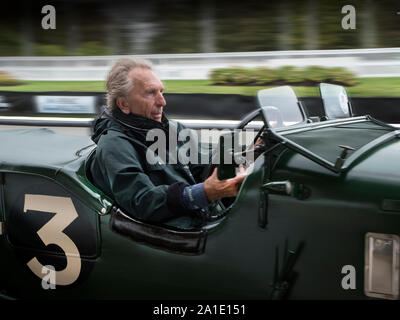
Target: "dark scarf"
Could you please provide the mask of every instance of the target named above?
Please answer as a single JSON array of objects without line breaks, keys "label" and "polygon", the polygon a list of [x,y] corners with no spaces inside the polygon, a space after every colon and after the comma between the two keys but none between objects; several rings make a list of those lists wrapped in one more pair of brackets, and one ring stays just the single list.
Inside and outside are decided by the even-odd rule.
[{"label": "dark scarf", "polygon": [[157,128],[168,132],[169,122],[163,111],[162,118],[161,122],[152,119],[137,115],[131,114],[126,114],[122,112],[119,108],[115,108],[112,112],[112,117],[121,125],[131,129],[137,129],[141,130],[146,131]]}]

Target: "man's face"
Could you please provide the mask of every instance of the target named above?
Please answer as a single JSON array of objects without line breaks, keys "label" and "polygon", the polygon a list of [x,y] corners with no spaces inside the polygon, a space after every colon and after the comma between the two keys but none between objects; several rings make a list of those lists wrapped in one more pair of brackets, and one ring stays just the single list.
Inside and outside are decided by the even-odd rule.
[{"label": "man's face", "polygon": [[123,102],[119,104],[120,108],[124,113],[128,114],[130,113],[148,118],[161,122],[163,109],[166,104],[166,102],[163,96],[164,86],[158,77],[148,68],[133,68],[128,74],[133,82],[133,89],[126,98],[122,100]]}]

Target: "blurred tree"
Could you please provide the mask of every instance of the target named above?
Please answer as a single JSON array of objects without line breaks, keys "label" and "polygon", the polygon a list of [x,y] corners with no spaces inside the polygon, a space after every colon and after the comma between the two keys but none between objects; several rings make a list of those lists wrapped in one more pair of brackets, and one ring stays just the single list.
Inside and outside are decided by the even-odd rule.
[{"label": "blurred tree", "polygon": [[201,0],[185,1],[172,1],[162,0],[158,2],[154,14],[153,19],[158,22],[157,28],[157,35],[153,38],[151,43],[152,53],[191,53],[200,52],[200,30],[198,21],[201,4]]},{"label": "blurred tree", "polygon": [[311,0],[307,0],[305,3],[305,13],[304,17],[305,21],[305,29],[304,34],[305,40],[303,49],[310,50],[315,50],[319,48],[319,27],[318,20],[319,8],[318,4],[319,2]]},{"label": "blurred tree", "polygon": [[215,44],[215,2],[212,0],[204,0],[201,5],[200,14],[199,24],[201,41],[200,46],[200,52],[215,52],[216,49]]},{"label": "blurred tree", "polygon": [[217,51],[223,52],[230,51],[234,52],[253,51],[259,51],[278,50],[278,41],[280,28],[275,18],[279,16],[278,11],[278,4],[274,2],[249,1],[245,2],[230,2],[218,1],[216,12],[216,31]]},{"label": "blurred tree", "polygon": [[278,31],[278,50],[293,50],[294,30],[294,23],[293,16],[295,20],[298,15],[294,15],[292,9],[293,2],[286,0],[281,0],[278,5],[278,13],[277,17]]},{"label": "blurred tree", "polygon": [[4,56],[10,56],[18,54],[20,50],[20,46],[19,31],[12,27],[14,25],[6,24],[4,22],[0,24],[0,54]]},{"label": "blurred tree", "polygon": [[81,40],[80,23],[80,12],[74,2],[70,2],[69,7],[67,13],[69,22],[67,30],[67,43],[66,45],[68,49],[69,54],[76,54],[80,45]]},{"label": "blurred tree", "polygon": [[20,32],[19,32],[21,44],[20,47],[20,54],[24,56],[30,56],[34,55],[33,47],[35,40],[35,36],[33,30],[33,21],[32,16],[30,13],[33,9],[31,2],[26,2],[20,9],[22,17],[19,21],[20,25]]},{"label": "blurred tree", "polygon": [[376,31],[377,47],[400,47],[400,15],[396,13],[400,11],[400,5],[398,0],[386,0],[384,1],[374,2],[376,9]]},{"label": "blurred tree", "polygon": [[340,0],[338,1],[327,1],[320,4],[319,24],[320,26],[320,49],[336,49],[359,48],[360,30],[360,24],[358,19],[358,10],[360,10],[360,2],[362,1],[354,0],[352,3],[356,10],[356,29],[354,30],[350,29],[344,30],[341,23],[344,16],[341,12],[342,7],[348,4],[348,2]]}]

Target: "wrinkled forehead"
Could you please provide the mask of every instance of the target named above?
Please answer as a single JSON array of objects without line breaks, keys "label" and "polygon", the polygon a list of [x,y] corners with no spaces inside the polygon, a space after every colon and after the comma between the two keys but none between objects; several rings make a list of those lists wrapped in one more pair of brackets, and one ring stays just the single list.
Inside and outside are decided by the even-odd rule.
[{"label": "wrinkled forehead", "polygon": [[133,83],[134,87],[143,88],[163,88],[163,85],[161,81],[154,72],[151,69],[139,67],[131,70],[128,75],[133,81]]}]

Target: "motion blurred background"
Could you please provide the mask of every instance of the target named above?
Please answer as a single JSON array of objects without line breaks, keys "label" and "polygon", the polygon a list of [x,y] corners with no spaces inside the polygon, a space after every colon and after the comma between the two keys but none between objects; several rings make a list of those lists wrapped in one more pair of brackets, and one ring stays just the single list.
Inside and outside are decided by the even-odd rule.
[{"label": "motion blurred background", "polygon": [[[301,1],[228,1],[206,0],[157,0],[135,1],[54,0],[45,2],[33,1],[7,1],[0,13],[0,56],[52,56],[145,54],[260,51],[399,47],[400,43],[400,5],[398,1],[376,1],[372,0],[332,1],[305,0]],[[45,30],[41,28],[41,7],[46,4],[51,4],[56,8],[57,16],[56,30]],[[341,25],[341,21],[344,16],[341,12],[342,7],[349,4],[356,8],[357,18],[355,30],[344,30]]]},{"label": "motion blurred background", "polygon": [[[0,113],[4,115],[67,114],[81,114],[92,115],[98,112],[104,104],[104,79],[112,64],[121,56],[141,56],[151,60],[159,77],[164,80],[169,110],[174,116],[191,118],[239,119],[248,111],[255,108],[254,97],[258,90],[277,85],[292,85],[297,95],[303,100],[312,115],[318,115],[322,108],[316,83],[327,82],[344,85],[355,105],[360,114],[370,114],[382,120],[400,122],[400,7],[400,2],[392,0],[319,1],[315,0],[277,1],[158,0],[132,1],[79,0],[27,1],[16,0],[1,4],[0,17]],[[56,29],[42,29],[42,18],[47,15],[41,11],[44,5],[53,5],[56,11]],[[348,12],[341,13],[346,4],[355,7],[355,29],[344,29],[341,22]]]}]

